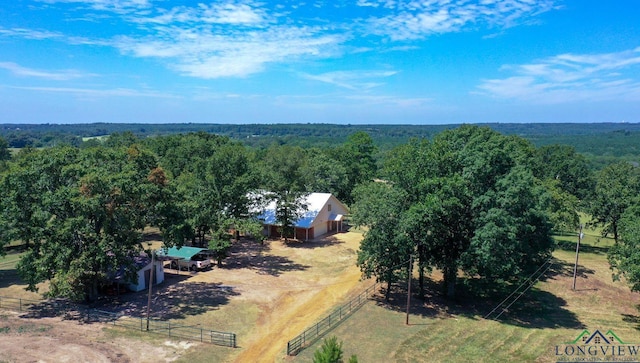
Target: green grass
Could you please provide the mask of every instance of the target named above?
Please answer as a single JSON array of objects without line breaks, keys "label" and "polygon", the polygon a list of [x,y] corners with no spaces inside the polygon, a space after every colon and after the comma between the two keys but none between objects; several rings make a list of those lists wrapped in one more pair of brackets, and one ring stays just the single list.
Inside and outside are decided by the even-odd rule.
[{"label": "green grass", "polygon": [[[559,247],[554,254],[556,261],[544,279],[525,294],[497,321],[483,319],[483,315],[499,302],[465,301],[444,304],[441,298],[434,295],[413,305],[409,326],[405,325],[404,301],[400,299],[391,305],[370,302],[325,336],[336,335],[342,342],[345,357],[356,354],[361,362],[506,362],[550,362],[557,361],[554,350],[556,346],[572,340],[584,329],[614,330],[621,339],[630,342],[640,342],[640,297],[621,282],[613,282],[606,256],[607,248],[614,243],[611,239],[601,237],[599,230],[586,230],[581,246],[575,292],[572,288],[577,234],[558,236]],[[311,362],[315,350],[323,343],[319,340],[294,358],[295,362]]]}]

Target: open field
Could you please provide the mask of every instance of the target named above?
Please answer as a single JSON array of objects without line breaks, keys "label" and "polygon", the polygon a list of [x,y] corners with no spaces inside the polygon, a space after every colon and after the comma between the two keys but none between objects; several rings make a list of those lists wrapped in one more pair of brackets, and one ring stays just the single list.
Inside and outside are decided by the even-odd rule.
[{"label": "open field", "polygon": [[[268,242],[263,246],[247,241],[235,245],[231,255],[225,262],[223,267],[197,273],[183,271],[176,275],[166,268],[166,281],[154,293],[151,316],[168,320],[176,324],[194,326],[236,333],[239,347],[235,349],[199,343],[169,342],[163,337],[96,324],[85,324],[48,317],[46,324],[40,319],[18,319],[11,314],[5,314],[0,326],[9,328],[2,338],[5,344],[0,361],[22,361],[20,350],[25,340],[33,340],[36,333],[21,326],[47,326],[36,334],[57,342],[59,358],[64,361],[63,351],[69,350],[89,361],[110,361],[117,355],[117,361],[240,362],[257,361],[270,362],[284,360],[287,342],[352,293],[357,293],[372,282],[361,282],[358,268],[354,265],[356,253],[362,234],[350,232],[331,236],[318,242],[285,244],[280,241]],[[147,293],[130,293],[101,302],[100,309],[144,317],[147,300]],[[25,293],[13,269],[0,271],[0,296],[10,296]],[[129,353],[140,344],[155,347],[153,358]],[[44,344],[39,351],[33,345],[29,361],[39,354],[52,360],[51,344]],[[71,331],[67,335],[57,332],[53,337],[46,333],[61,326],[63,331]],[[85,329],[92,332],[86,342],[81,338]],[[28,293],[24,298],[37,297]],[[94,344],[97,340],[104,344]]]},{"label": "open field", "polygon": [[[193,325],[237,333],[239,347],[235,349],[190,342],[170,341],[165,337],[96,324],[86,324],[57,318],[23,319],[12,313],[0,312],[0,361],[32,361],[39,357],[58,357],[60,361],[71,354],[93,361],[149,362],[153,361],[200,362],[309,362],[321,340],[295,357],[285,357],[286,343],[352,294],[361,291],[373,282],[359,282],[359,272],[354,264],[361,233],[347,233],[330,237],[318,243],[288,244],[273,240],[263,246],[245,241],[237,245],[223,267],[195,274],[183,271],[176,275],[166,270],[167,281],[154,293],[152,315],[183,325]],[[587,229],[581,250],[576,291],[571,290],[576,236],[559,236],[560,247],[554,254],[555,260],[545,279],[530,290],[496,321],[482,318],[503,299],[503,295],[485,300],[470,297],[468,289],[460,285],[461,297],[455,302],[447,302],[439,295],[440,279],[436,272],[429,281],[426,299],[412,298],[410,325],[405,325],[406,293],[399,287],[388,304],[381,295],[361,308],[326,336],[336,335],[342,341],[346,358],[355,353],[361,362],[499,362],[508,361],[531,362],[554,362],[554,346],[573,340],[584,329],[612,330],[626,342],[640,343],[640,294],[630,292],[625,283],[612,281],[605,250],[612,242]],[[146,293],[124,295],[106,302],[102,308],[141,316],[146,306]],[[19,280],[11,271],[0,267],[0,295],[19,293]],[[30,346],[29,355],[22,356],[24,346]]]},{"label": "open field", "polygon": [[[640,294],[634,293],[622,282],[613,282],[606,258],[606,247],[613,242],[602,238],[594,231],[587,231],[581,249],[576,289],[572,290],[576,238],[572,236],[561,237],[568,242],[563,249],[559,249],[554,253],[555,261],[545,278],[525,294],[497,321],[482,319],[500,300],[482,301],[462,298],[455,303],[447,305],[433,290],[439,289],[439,278],[434,273],[430,295],[424,300],[412,299],[410,326],[405,325],[406,294],[398,293],[387,305],[381,295],[376,302],[366,305],[328,335],[335,335],[342,341],[346,358],[355,353],[361,362],[556,362],[555,346],[574,340],[584,329],[606,331],[611,329],[626,342],[640,343]],[[317,342],[314,346],[302,352],[294,361],[308,362],[322,342]]]}]

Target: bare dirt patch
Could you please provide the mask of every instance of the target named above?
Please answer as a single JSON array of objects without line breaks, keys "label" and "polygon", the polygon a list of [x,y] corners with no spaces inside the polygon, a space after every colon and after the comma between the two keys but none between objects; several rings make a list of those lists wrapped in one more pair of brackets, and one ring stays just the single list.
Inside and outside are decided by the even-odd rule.
[{"label": "bare dirt patch", "polygon": [[[357,252],[362,237],[360,233],[350,232],[331,236],[315,242],[285,242],[278,240],[268,241],[263,245],[243,240],[233,245],[230,257],[225,260],[223,266],[197,273],[165,269],[165,282],[154,289],[151,312],[152,317],[182,324],[237,333],[238,348],[216,347],[201,343],[170,342],[160,336],[147,339],[145,333],[124,330],[115,336],[101,323],[86,323],[47,317],[27,318],[0,310],[0,362],[89,362],[213,361],[224,362],[270,362],[286,360],[286,343],[322,317],[352,293],[358,293],[372,283],[360,281],[360,272],[355,265]],[[147,293],[126,293],[102,300],[98,308],[123,315],[144,316],[146,311]],[[0,296],[24,287],[15,282],[0,288]]]},{"label": "bare dirt patch", "polygon": [[16,313],[0,311],[0,362],[106,362],[171,362],[177,359],[192,343],[182,343],[168,342],[164,344],[151,344],[140,340],[132,341],[123,337],[112,337],[104,332],[102,324],[84,324],[76,321],[64,320],[60,318],[29,318],[21,317]]}]

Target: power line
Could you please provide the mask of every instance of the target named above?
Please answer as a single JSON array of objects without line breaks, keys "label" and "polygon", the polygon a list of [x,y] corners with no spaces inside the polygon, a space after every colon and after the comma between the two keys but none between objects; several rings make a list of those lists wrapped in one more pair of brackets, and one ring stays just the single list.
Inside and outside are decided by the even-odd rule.
[{"label": "power line", "polygon": [[[502,308],[502,311],[494,318],[491,320],[496,320],[508,309],[526,292],[546,273],[551,266],[553,257],[551,257],[540,266],[526,279],[506,298],[502,301],[492,310],[484,316],[484,319],[487,319],[499,309]],[[512,299],[512,301],[505,307],[502,306]],[[521,289],[524,287],[523,291]]]}]

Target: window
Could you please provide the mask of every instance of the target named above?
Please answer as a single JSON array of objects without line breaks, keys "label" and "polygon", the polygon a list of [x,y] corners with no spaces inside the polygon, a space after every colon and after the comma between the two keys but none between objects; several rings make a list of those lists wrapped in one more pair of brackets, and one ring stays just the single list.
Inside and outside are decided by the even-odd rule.
[{"label": "window", "polygon": [[332,208],[332,205],[330,204],[328,204],[328,211],[330,212]]}]

